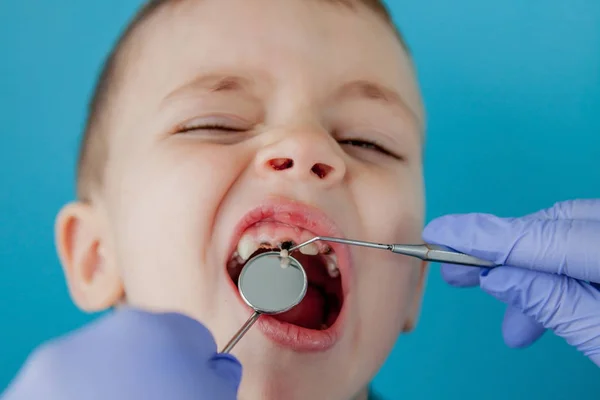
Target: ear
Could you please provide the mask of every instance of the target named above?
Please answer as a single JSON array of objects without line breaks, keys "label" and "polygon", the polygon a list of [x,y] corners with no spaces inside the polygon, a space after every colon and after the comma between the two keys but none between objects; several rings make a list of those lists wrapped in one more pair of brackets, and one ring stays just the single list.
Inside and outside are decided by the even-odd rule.
[{"label": "ear", "polygon": [[416,325],[420,311],[422,299],[424,292],[426,281],[426,279],[429,267],[429,262],[423,261],[418,271],[417,282],[417,286],[416,286],[411,304],[411,307],[409,315],[403,329],[403,332],[411,332]]},{"label": "ear", "polygon": [[60,211],[56,219],[55,232],[57,250],[64,272],[72,299],[79,308],[87,312],[93,312],[102,311],[116,305],[123,296],[124,292],[123,285],[117,269],[115,263],[108,262],[110,249],[106,248],[107,242],[100,217],[92,205],[79,202],[75,202],[67,205]]}]

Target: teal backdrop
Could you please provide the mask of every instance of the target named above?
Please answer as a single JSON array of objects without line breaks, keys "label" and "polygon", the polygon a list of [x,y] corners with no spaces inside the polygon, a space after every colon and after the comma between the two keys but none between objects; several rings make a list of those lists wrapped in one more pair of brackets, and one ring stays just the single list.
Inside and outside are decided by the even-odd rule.
[{"label": "teal backdrop", "polygon": [[[388,3],[414,54],[429,116],[426,168],[428,219],[447,213],[479,211],[514,217],[549,206],[555,201],[600,196],[600,2],[596,0],[514,0],[492,1],[470,0],[407,0]],[[100,64],[122,27],[140,4],[140,0],[61,1],[1,0],[0,5],[0,339],[0,390],[6,386],[32,349],[41,342],[78,327],[94,317],[80,313],[70,302],[53,244],[53,220],[60,206],[74,197],[73,172],[86,106]],[[598,397],[600,371],[579,353],[549,333],[528,350],[511,350],[504,346],[500,330],[504,306],[475,289],[461,290],[449,287],[441,280],[438,265],[433,265],[417,331],[401,338],[373,385],[389,399],[581,399]]]}]

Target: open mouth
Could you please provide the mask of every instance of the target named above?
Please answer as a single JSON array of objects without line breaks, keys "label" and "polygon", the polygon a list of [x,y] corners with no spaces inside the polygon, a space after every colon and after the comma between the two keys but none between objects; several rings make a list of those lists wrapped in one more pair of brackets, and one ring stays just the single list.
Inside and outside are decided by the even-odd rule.
[{"label": "open mouth", "polygon": [[[322,331],[331,328],[337,320],[342,309],[344,298],[342,279],[334,250],[326,244],[317,242],[310,244],[299,249],[292,254],[301,264],[304,268],[308,279],[308,286],[306,294],[302,302],[292,309],[284,313],[271,316],[276,320],[309,330]],[[295,226],[284,224],[274,221],[262,221],[248,228],[239,240],[236,250],[232,253],[227,264],[227,272],[237,288],[240,273],[248,260],[260,254],[271,251],[279,251],[318,236],[313,233]]]}]

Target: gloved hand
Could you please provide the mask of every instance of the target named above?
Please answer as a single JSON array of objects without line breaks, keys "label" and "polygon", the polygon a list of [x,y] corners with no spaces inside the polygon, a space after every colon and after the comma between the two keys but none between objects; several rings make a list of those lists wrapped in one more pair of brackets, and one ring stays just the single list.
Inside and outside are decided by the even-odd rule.
[{"label": "gloved hand", "polygon": [[3,396],[2,400],[93,400],[97,399],[128,400],[164,400],[235,399],[241,378],[241,364],[230,355],[217,354],[216,344],[210,332],[200,323],[178,314],[154,314],[125,308],[101,319],[72,334],[44,346],[32,355],[19,375]]},{"label": "gloved hand", "polygon": [[493,269],[482,269],[462,266],[442,265],[442,275],[447,282],[458,287],[480,286],[483,290],[508,305],[503,323],[503,338],[510,347],[525,347],[533,343],[549,328],[600,366],[600,268],[600,200],[574,200],[555,204],[552,208],[521,218],[501,218],[485,214],[450,215],[433,220],[426,228],[423,235],[425,242],[446,246],[461,252],[504,265]]}]

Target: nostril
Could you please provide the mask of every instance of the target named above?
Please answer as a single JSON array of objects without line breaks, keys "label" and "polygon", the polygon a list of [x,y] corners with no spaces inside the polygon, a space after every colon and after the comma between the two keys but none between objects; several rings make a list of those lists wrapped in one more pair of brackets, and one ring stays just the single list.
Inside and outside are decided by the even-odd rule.
[{"label": "nostril", "polygon": [[275,158],[277,159],[273,159],[268,162],[269,166],[275,170],[283,170],[288,169],[293,167],[294,163],[292,159],[286,158]]},{"label": "nostril", "polygon": [[318,176],[320,179],[324,178],[328,175],[329,175],[332,170],[333,172],[333,167],[330,166],[322,163],[317,163],[311,168],[311,172]]}]

